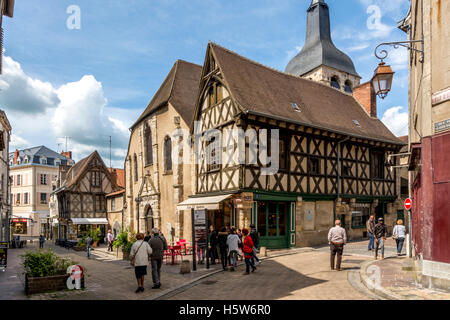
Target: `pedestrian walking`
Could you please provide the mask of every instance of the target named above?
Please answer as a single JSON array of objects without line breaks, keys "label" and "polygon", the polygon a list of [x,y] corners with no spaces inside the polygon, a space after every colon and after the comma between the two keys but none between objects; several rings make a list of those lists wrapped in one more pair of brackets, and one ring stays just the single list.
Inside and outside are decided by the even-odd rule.
[{"label": "pedestrian walking", "polygon": [[151,238],[151,236],[150,231],[147,231],[145,236],[144,239],[145,242],[149,242]]},{"label": "pedestrian walking", "polygon": [[259,247],[259,234],[254,224],[251,224],[250,226],[251,230],[250,232],[250,236],[252,239],[254,245],[253,252],[253,259],[252,257],[253,263],[255,263],[255,260],[260,266],[261,262],[257,255]]},{"label": "pedestrian walking", "polygon": [[150,258],[152,253],[152,249],[148,243],[144,241],[144,234],[140,233],[136,235],[137,241],[133,245],[131,249],[130,255],[131,261],[131,265],[135,267],[135,274],[137,281],[138,287],[136,293],[144,292],[144,280],[147,273],[147,269]]},{"label": "pedestrian walking", "polygon": [[375,219],[374,215],[372,215],[366,223],[366,227],[369,238],[368,252],[369,251],[371,251],[375,249],[375,242],[374,231],[376,223],[375,224]]},{"label": "pedestrian walking", "polygon": [[210,236],[209,234],[210,239],[209,241],[210,245],[210,249],[209,253],[210,253],[211,264],[214,265],[216,264],[217,254],[218,234],[214,227],[214,226],[211,225],[210,228]]},{"label": "pedestrian walking", "polygon": [[255,267],[254,263],[253,254],[254,244],[252,239],[249,235],[249,230],[244,228],[242,231],[243,237],[244,238],[243,243],[243,251],[245,260],[246,268],[244,275],[249,275],[250,273],[250,267],[252,268],[252,272],[255,272],[257,268]]},{"label": "pedestrian walking", "polygon": [[220,254],[220,259],[222,266],[223,270],[226,271],[228,270],[228,256],[227,239],[229,234],[228,234],[227,230],[224,226],[218,234],[217,240]]},{"label": "pedestrian walking", "polygon": [[230,271],[234,271],[235,266],[236,266],[239,248],[239,246],[241,243],[241,241],[239,237],[236,233],[236,229],[232,228],[230,232],[231,232],[227,239],[227,244],[229,253],[230,265]]},{"label": "pedestrian walking", "polygon": [[[239,247],[238,256],[238,260],[242,261],[243,259],[243,237],[241,229],[237,229],[236,233],[238,236],[240,240]],[[235,263],[237,267],[237,259]]]},{"label": "pedestrian walking", "polygon": [[106,251],[110,252],[113,252],[113,247],[114,237],[111,230],[108,230],[107,239],[108,246],[108,250]]},{"label": "pedestrian walking", "polygon": [[384,259],[384,246],[386,238],[387,233],[387,229],[384,223],[384,219],[383,218],[379,218],[378,223],[375,227],[374,232],[376,245],[375,252],[375,260],[377,260],[378,256],[378,250],[381,249],[381,258]]},{"label": "pedestrian walking", "polygon": [[88,259],[90,259],[92,244],[93,244],[93,240],[89,234],[85,240],[86,242],[87,255]]},{"label": "pedestrian walking", "polygon": [[[332,270],[341,271],[341,264],[344,247],[347,241],[347,238],[345,229],[341,227],[341,221],[336,219],[335,223],[335,227],[331,228],[328,235],[328,241],[330,245],[331,257],[330,255],[331,268]],[[337,260],[336,263],[335,265],[335,260]],[[336,258],[337,255],[337,259]]]},{"label": "pedestrian walking", "polygon": [[402,253],[404,243],[406,235],[406,229],[404,225],[403,224],[403,219],[402,221],[401,219],[397,221],[397,225],[394,227],[393,232],[393,238],[396,242],[397,246],[397,254],[399,257]]},{"label": "pedestrian walking", "polygon": [[151,258],[151,262],[152,274],[153,285],[152,289],[159,289],[161,286],[161,269],[164,255],[164,251],[168,249],[167,241],[164,237],[159,234],[159,228],[152,228],[152,236],[150,239],[149,243],[152,250]]},{"label": "pedestrian walking", "polygon": [[43,250],[44,246],[45,241],[46,241],[44,236],[42,235],[40,235],[39,240],[39,246],[41,250],[42,248]]}]

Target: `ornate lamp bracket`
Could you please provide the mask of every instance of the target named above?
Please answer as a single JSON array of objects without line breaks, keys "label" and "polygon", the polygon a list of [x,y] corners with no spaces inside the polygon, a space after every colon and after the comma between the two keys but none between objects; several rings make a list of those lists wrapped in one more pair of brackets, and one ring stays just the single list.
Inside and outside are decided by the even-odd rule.
[{"label": "ornate lamp bracket", "polygon": [[411,40],[409,41],[391,42],[387,42],[379,44],[375,49],[375,56],[382,61],[388,57],[389,53],[388,51],[384,49],[380,49],[380,47],[385,46],[391,46],[398,50],[399,47],[403,47],[421,54],[421,58],[420,61],[423,62],[424,51],[416,48],[411,44],[418,43],[422,43],[422,48],[424,41],[422,40]]}]

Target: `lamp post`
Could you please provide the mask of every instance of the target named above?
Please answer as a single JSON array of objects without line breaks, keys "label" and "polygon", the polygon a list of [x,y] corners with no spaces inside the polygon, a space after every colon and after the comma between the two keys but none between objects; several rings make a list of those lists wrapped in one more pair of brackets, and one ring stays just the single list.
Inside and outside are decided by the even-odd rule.
[{"label": "lamp post", "polygon": [[417,52],[421,54],[420,62],[423,62],[424,55],[424,51],[416,48],[412,46],[412,44],[419,43],[424,43],[423,40],[412,40],[408,41],[392,42],[387,42],[379,44],[375,49],[375,56],[382,61],[375,70],[373,77],[371,81],[375,92],[381,99],[385,99],[388,93],[391,91],[394,74],[395,74],[389,65],[386,65],[384,61],[389,55],[388,51],[384,49],[378,50],[383,46],[391,46],[395,48],[403,47],[408,49],[408,50]]}]

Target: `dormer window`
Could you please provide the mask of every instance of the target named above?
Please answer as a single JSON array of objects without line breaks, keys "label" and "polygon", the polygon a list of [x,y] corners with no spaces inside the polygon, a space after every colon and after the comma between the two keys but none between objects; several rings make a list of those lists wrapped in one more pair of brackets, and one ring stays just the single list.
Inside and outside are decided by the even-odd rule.
[{"label": "dormer window", "polygon": [[352,83],[348,80],[345,83],[345,89],[344,87],[345,92],[350,93],[350,94],[353,93]]},{"label": "dormer window", "polygon": [[41,157],[40,160],[40,164],[45,165],[47,165],[47,158],[45,157]]},{"label": "dormer window", "polygon": [[56,161],[55,159],[55,166],[57,167],[61,165],[61,160],[57,159]]},{"label": "dormer window", "polygon": [[331,87],[333,87],[337,89],[341,89],[339,78],[337,76],[333,76],[331,79],[330,83]]},{"label": "dormer window", "polygon": [[17,160],[17,164],[20,165],[21,163],[22,162],[20,156]]},{"label": "dormer window", "polygon": [[27,156],[25,156],[24,160],[24,164],[28,164],[29,162],[29,157]]}]

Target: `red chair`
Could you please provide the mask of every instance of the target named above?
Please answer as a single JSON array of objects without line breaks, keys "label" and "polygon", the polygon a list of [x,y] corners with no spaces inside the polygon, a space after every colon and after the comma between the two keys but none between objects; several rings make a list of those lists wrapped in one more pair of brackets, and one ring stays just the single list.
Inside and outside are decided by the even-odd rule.
[{"label": "red chair", "polygon": [[168,260],[169,260],[171,264],[172,254],[172,253],[169,246],[168,250],[164,250],[164,256],[163,258],[167,265],[168,263],[167,259]]},{"label": "red chair", "polygon": [[179,257],[182,262],[183,257],[182,259],[182,247],[179,245],[173,247],[173,254],[175,257],[175,258]]}]

